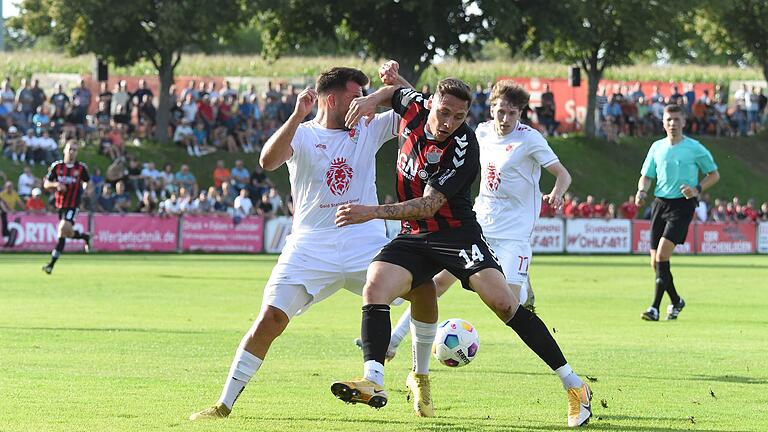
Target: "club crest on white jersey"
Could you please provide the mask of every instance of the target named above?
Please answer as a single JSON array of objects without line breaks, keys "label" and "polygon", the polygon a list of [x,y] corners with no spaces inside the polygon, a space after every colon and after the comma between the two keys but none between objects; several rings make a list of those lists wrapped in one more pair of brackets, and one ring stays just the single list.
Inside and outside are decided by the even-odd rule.
[{"label": "club crest on white jersey", "polygon": [[500,173],[495,164],[492,162],[487,165],[486,172],[486,185],[490,191],[496,191],[501,183],[501,177]]},{"label": "club crest on white jersey", "polygon": [[325,175],[327,184],[332,194],[340,196],[344,194],[349,188],[354,172],[354,171],[347,163],[346,158],[338,158],[334,159]]}]

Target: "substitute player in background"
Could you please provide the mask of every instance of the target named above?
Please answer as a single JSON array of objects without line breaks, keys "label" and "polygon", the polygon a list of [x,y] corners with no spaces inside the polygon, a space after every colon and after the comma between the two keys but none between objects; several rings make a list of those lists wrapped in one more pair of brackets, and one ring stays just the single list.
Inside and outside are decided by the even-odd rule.
[{"label": "substitute player in background", "polygon": [[[259,370],[271,344],[286,328],[293,317],[342,288],[361,294],[368,265],[379,250],[388,242],[384,222],[375,221],[355,226],[340,228],[335,225],[336,208],[343,203],[374,205],[378,204],[375,180],[375,156],[380,147],[395,136],[398,116],[391,110],[345,127],[345,116],[352,100],[362,96],[362,89],[368,82],[367,76],[357,69],[338,67],[321,74],[316,83],[316,90],[308,88],[299,93],[293,114],[267,142],[260,156],[260,165],[270,172],[286,163],[288,167],[295,208],[292,231],[265,287],[261,313],[243,338],[237,350],[218,402],[213,406],[190,416],[190,420],[227,417],[238,397],[254,374]],[[311,121],[301,123],[318,101],[317,116]],[[427,288],[434,294],[434,287],[430,280]]]},{"label": "substitute player in background", "polygon": [[[698,202],[697,197],[720,180],[719,172],[710,152],[699,142],[683,135],[685,124],[685,113],[681,106],[672,104],[665,107],[663,117],[663,125],[668,137],[653,143],[642,166],[635,202],[639,207],[643,205],[652,182],[656,180],[654,193],[655,199],[652,205],[650,254],[652,267],[656,272],[654,301],[651,306],[641,315],[642,319],[650,321],[658,321],[660,303],[665,292],[669,294],[671,302],[667,309],[667,320],[675,320],[687,303],[677,293],[670,268],[670,260],[676,245],[684,242]],[[700,172],[706,174],[699,182]]]},{"label": "substitute player in background", "polygon": [[[369,222],[374,219],[402,220],[402,233],[383,248],[370,265],[363,296],[362,335],[364,358],[364,376],[360,379],[333,382],[331,392],[344,402],[365,403],[374,407],[386,406],[388,396],[384,388],[384,362],[390,335],[390,304],[393,299],[430,280],[440,271],[447,270],[456,276],[465,288],[476,292],[486,305],[524,341],[559,376],[568,396],[568,426],[584,425],[591,416],[591,390],[571,368],[544,323],[535,315],[520,305],[518,295],[507,284],[496,256],[487,243],[472,209],[470,190],[480,168],[480,150],[475,134],[465,123],[472,97],[468,86],[460,80],[450,78],[439,81],[434,95],[427,100],[413,89],[387,85],[372,95],[354,100],[347,116],[347,124],[355,124],[361,116],[373,116],[378,105],[391,107],[402,116],[401,127],[402,142],[397,162],[397,187],[399,203],[373,206],[350,204],[338,206],[336,223],[340,226]],[[406,383],[417,402],[414,407],[419,415],[434,416],[428,372],[429,352],[425,359],[415,358],[420,354],[415,350],[414,362],[423,362],[409,377]],[[436,324],[432,324],[432,337],[417,341],[428,347],[433,344]],[[437,313],[436,293],[432,301]],[[421,323],[423,327],[437,320]]]},{"label": "substitute player in background", "polygon": [[45,189],[55,190],[55,204],[60,221],[58,227],[58,242],[51,254],[51,261],[42,268],[48,275],[52,272],[55,264],[64,250],[67,237],[68,238],[85,240],[85,251],[88,252],[90,247],[90,235],[74,229],[75,220],[78,213],[82,195],[90,179],[87,167],[84,163],[77,161],[78,148],[79,144],[74,140],[70,140],[65,144],[63,160],[56,161],[50,166],[43,185]]},{"label": "substitute player in background", "polygon": [[[539,132],[519,121],[522,110],[529,102],[530,96],[522,87],[509,80],[496,82],[491,91],[490,106],[492,121],[480,123],[476,130],[480,148],[481,179],[480,191],[473,208],[489,244],[498,257],[508,284],[514,293],[520,293],[519,303],[532,306],[533,294],[530,288],[529,269],[532,259],[530,239],[541,210],[542,195],[538,185],[542,167],[557,178],[550,193],[543,196],[543,200],[557,209],[563,204],[563,196],[571,182],[571,176]],[[406,311],[393,331],[387,353],[388,358],[393,357],[400,342],[408,331],[409,312]],[[457,279],[448,272],[444,270],[434,278],[438,295],[442,295]]]}]

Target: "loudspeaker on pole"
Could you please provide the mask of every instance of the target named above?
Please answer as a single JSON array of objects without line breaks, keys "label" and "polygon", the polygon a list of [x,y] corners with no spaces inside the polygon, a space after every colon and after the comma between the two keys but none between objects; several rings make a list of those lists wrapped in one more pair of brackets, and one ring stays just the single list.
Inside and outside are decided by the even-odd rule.
[{"label": "loudspeaker on pole", "polygon": [[569,82],[569,86],[572,87],[580,87],[581,80],[580,73],[580,68],[576,66],[573,66],[569,68],[569,77],[568,75]]}]

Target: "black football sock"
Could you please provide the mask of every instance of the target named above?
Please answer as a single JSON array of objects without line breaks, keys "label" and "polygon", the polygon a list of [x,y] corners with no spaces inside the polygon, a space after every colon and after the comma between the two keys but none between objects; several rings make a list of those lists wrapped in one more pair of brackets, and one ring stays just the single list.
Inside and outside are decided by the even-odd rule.
[{"label": "black football sock", "polygon": [[364,361],[373,360],[383,365],[384,364],[386,351],[389,345],[391,328],[390,313],[390,306],[382,304],[369,304],[362,307],[362,313],[361,336],[363,347]]},{"label": "black football sock", "polygon": [[536,315],[521,306],[519,306],[514,316],[505,324],[514,330],[527,346],[539,356],[552,370],[556,370],[561,367],[567,364],[566,360],[559,347],[542,320]]},{"label": "black football sock", "polygon": [[[661,269],[662,265],[661,266],[662,262],[656,262],[655,294],[652,306],[653,307],[658,310],[660,306],[661,301],[666,290],[667,279],[665,278],[664,273]],[[665,262],[668,268],[669,262]]]},{"label": "black football sock", "polygon": [[81,231],[75,230],[73,233],[72,239],[85,239],[87,236],[88,235],[80,232]]},{"label": "black football sock", "polygon": [[49,264],[52,268],[53,267],[63,251],[65,246],[66,238],[64,237],[59,237],[56,247],[53,250],[51,256],[51,260]]},{"label": "black football sock", "polygon": [[0,219],[2,230],[2,236],[9,236],[10,234],[8,227],[7,216],[6,212],[2,211],[0,211]]},{"label": "black football sock", "polygon": [[680,297],[677,292],[674,283],[673,277],[670,268],[670,261],[665,261],[663,262],[657,262],[657,275],[659,271],[662,274],[665,281],[666,282],[664,287],[667,293],[669,294],[672,304],[677,305],[680,301]]}]

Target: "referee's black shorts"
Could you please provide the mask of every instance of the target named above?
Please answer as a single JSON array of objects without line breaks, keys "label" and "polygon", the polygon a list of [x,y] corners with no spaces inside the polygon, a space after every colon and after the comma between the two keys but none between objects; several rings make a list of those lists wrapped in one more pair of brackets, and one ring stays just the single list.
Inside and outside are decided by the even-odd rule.
[{"label": "referee's black shorts", "polygon": [[503,272],[496,256],[485,239],[478,225],[423,234],[400,234],[382,249],[373,260],[390,263],[403,267],[412,274],[412,288],[430,280],[438,273],[444,269],[448,271],[461,281],[462,285],[465,289],[471,290],[469,283],[470,276],[487,268],[493,268]]},{"label": "referee's black shorts", "polygon": [[695,209],[698,203],[696,199],[677,198],[675,199],[659,198],[657,197],[652,204],[651,227],[651,249],[657,249],[661,238],[664,237],[676,245],[684,243],[688,232],[689,226],[693,218]]}]

